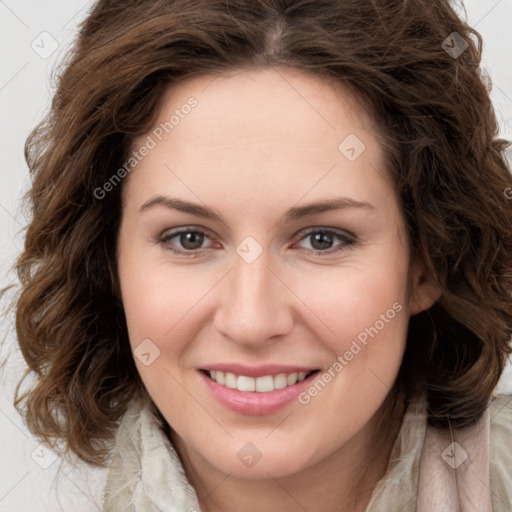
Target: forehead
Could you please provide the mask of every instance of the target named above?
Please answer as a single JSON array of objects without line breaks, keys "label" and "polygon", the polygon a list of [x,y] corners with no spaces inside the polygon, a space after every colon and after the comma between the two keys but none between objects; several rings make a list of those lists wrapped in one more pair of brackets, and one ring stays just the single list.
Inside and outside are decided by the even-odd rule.
[{"label": "forehead", "polygon": [[294,137],[321,140],[326,133],[336,134],[335,141],[345,130],[353,128],[371,132],[374,124],[353,92],[330,79],[295,68],[272,67],[240,69],[227,72],[219,76],[202,76],[189,79],[169,87],[161,99],[158,123],[165,123],[174,110],[186,104],[190,97],[194,97],[198,104],[186,124],[196,129],[208,125],[211,129],[211,121],[215,121],[216,130],[208,135],[215,140],[222,140],[225,134],[236,135],[239,139],[278,135],[286,135],[285,140],[290,140]]},{"label": "forehead", "polygon": [[[323,194],[333,187],[361,195],[367,188],[383,186],[374,179],[382,175],[383,154],[373,132],[373,123],[352,93],[320,76],[291,68],[255,68],[235,71],[218,76],[195,77],[169,87],[161,99],[155,124],[148,133],[134,141],[132,148],[136,150],[150,138],[156,142],[128,180],[137,182],[136,191],[155,194],[156,189],[177,186],[184,192],[212,190],[222,186],[226,196],[238,192],[244,184],[253,194],[260,191],[259,198],[277,199],[276,188]],[[188,182],[179,184],[180,176]]]}]

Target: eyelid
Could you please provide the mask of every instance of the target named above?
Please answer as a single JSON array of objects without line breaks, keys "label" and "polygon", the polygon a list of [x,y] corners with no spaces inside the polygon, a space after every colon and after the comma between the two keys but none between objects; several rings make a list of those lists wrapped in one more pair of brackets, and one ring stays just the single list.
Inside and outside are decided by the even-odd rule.
[{"label": "eyelid", "polygon": [[343,236],[354,241],[356,240],[356,236],[348,231],[343,229],[324,226],[309,226],[311,227],[304,228],[300,230],[295,234],[293,238],[301,237],[301,240],[305,236],[311,234],[315,232],[324,232],[333,233],[337,235]]},{"label": "eyelid", "polygon": [[197,232],[205,235],[211,238],[209,231],[204,228],[193,226],[185,226],[177,228],[166,230],[159,236],[159,240],[162,241],[173,238],[178,235],[184,233],[193,232]]}]

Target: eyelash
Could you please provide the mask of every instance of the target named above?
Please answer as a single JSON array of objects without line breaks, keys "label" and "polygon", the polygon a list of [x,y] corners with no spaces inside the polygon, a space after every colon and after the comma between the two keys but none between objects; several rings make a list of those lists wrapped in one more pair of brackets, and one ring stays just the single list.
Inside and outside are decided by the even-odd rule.
[{"label": "eyelash", "polygon": [[[327,228],[311,228],[302,231],[297,235],[299,238],[299,242],[316,233],[322,233],[331,235],[333,238],[337,239],[343,243],[337,245],[335,249],[330,249],[323,251],[314,250],[311,252],[315,255],[329,255],[353,248],[355,240],[343,232]],[[169,246],[168,242],[172,239],[184,233],[198,233],[206,237],[210,238],[205,230],[194,228],[186,227],[169,233],[161,237],[159,241],[169,251],[175,254],[186,257],[197,257],[200,250],[177,250]]]}]

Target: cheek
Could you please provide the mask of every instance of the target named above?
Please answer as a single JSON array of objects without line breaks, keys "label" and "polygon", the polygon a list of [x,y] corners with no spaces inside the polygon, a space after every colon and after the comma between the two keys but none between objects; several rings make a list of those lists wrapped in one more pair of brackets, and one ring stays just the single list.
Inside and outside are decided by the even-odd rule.
[{"label": "cheek", "polygon": [[348,266],[335,272],[331,270],[325,275],[315,274],[301,280],[298,294],[302,297],[309,307],[322,321],[325,327],[324,331],[332,334],[325,339],[332,339],[331,346],[339,353],[348,349],[352,340],[358,338],[364,342],[365,337],[369,336],[368,329],[375,326],[380,333],[402,332],[405,317],[407,297],[407,265],[394,263],[387,266],[381,258],[376,268],[370,266],[356,268]]},{"label": "cheek", "polygon": [[388,251],[379,250],[363,261],[353,261],[327,276],[310,276],[304,280],[299,293],[308,294],[308,305],[322,321],[322,326],[318,328],[317,342],[330,352],[329,373],[325,372],[322,376],[332,391],[319,393],[324,385],[318,384],[306,391],[301,403],[308,403],[312,400],[328,408],[342,402],[350,410],[360,410],[362,419],[369,412],[374,412],[391,388],[399,370],[405,348],[408,324],[407,299],[408,260],[406,252],[399,245]]},{"label": "cheek", "polygon": [[127,268],[124,276],[121,277],[122,287],[122,298],[131,342],[134,346],[143,339],[148,338],[158,339],[172,326],[170,312],[175,305],[172,298],[177,295],[167,288],[163,281],[154,279],[151,273],[138,268],[131,269]]},{"label": "cheek", "polygon": [[[189,374],[184,374],[183,370],[190,367],[190,362],[198,348],[196,344],[201,337],[201,330],[210,324],[211,309],[205,306],[208,302],[208,293],[218,280],[218,273],[194,270],[194,266],[176,267],[158,257],[153,259],[147,257],[141,258],[127,250],[119,263],[122,296],[129,336],[130,343],[138,371],[149,393],[159,405],[162,397],[183,409],[189,407],[187,394],[182,392]],[[150,364],[139,356],[151,352]]]},{"label": "cheek", "polygon": [[129,247],[121,253],[123,257],[119,258],[119,273],[121,284],[122,298],[132,345],[136,345],[142,339],[146,338],[163,339],[180,319],[185,317],[206,291],[208,283],[204,276],[187,268],[171,267],[162,257],[147,257],[152,252],[144,248],[140,250]]},{"label": "cheek", "polygon": [[183,380],[178,367],[183,357],[193,348],[190,342],[196,335],[195,329],[199,324],[194,321],[194,307],[205,292],[205,283],[189,273],[185,279],[176,268],[171,272],[169,266],[156,261],[131,256],[128,250],[125,260],[120,260],[119,269],[123,302],[129,334],[129,338],[138,372],[146,388],[161,410],[165,410],[167,421],[171,420],[177,407],[181,414],[188,414],[189,397],[176,382]]}]

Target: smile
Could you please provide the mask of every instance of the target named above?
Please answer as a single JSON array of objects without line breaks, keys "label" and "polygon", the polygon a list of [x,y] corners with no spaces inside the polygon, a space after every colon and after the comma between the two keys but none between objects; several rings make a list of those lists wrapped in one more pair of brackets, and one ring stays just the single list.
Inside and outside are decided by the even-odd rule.
[{"label": "smile", "polygon": [[282,373],[275,375],[267,375],[259,377],[254,377],[243,375],[239,375],[229,372],[225,372],[218,370],[207,371],[208,376],[219,385],[232,389],[236,389],[243,392],[252,392],[265,393],[295,385],[311,375],[315,371],[307,372]]},{"label": "smile", "polygon": [[221,405],[238,414],[254,416],[272,414],[296,402],[297,396],[309,386],[320,370],[303,367],[297,367],[277,365],[268,365],[256,368],[237,364],[220,364],[201,369],[197,372],[205,386],[205,391]]}]

